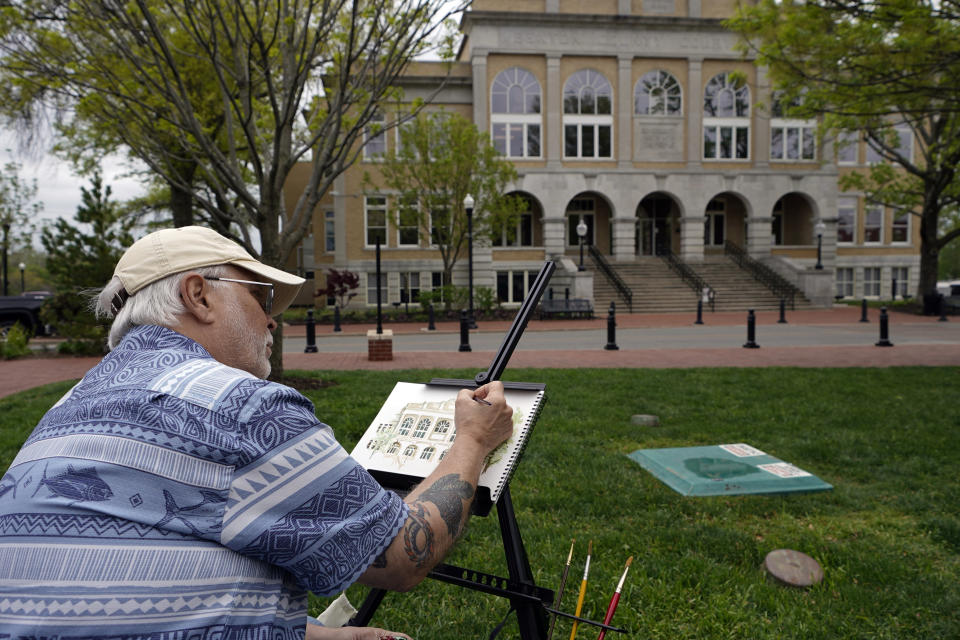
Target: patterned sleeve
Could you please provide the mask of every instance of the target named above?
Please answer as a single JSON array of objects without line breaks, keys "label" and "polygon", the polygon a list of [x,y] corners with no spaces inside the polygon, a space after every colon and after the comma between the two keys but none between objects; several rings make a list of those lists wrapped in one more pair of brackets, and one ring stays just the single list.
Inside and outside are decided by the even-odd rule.
[{"label": "patterned sleeve", "polygon": [[302,586],[320,595],[332,595],[352,584],[396,537],[407,517],[407,507],[397,495],[384,489],[335,441],[331,429],[317,420],[311,402],[297,392],[272,383],[259,390],[247,404],[246,415],[242,415],[241,462],[232,477],[220,542],[242,554],[287,569]]}]

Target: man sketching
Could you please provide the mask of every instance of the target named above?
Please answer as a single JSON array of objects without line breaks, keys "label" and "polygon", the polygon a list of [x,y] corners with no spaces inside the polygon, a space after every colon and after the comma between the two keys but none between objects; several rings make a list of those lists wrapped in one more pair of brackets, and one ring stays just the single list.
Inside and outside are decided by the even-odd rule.
[{"label": "man sketching", "polygon": [[[267,380],[275,317],[291,303],[304,280],[253,260],[240,246],[205,228],[190,227],[154,232],[132,245],[118,262],[113,278],[96,300],[98,313],[113,318],[109,338],[110,353],[44,416],[0,482],[0,630],[12,637],[76,637],[303,638],[307,624],[307,590],[331,596],[357,581],[378,588],[407,590],[419,583],[450,549],[467,519],[484,457],[512,433],[511,413],[499,382],[459,393],[456,402],[456,441],[436,470],[403,500],[380,487],[337,443],[330,428],[316,419],[312,403],[293,389]],[[401,635],[379,629],[326,629],[310,625],[308,637],[364,640]]]}]

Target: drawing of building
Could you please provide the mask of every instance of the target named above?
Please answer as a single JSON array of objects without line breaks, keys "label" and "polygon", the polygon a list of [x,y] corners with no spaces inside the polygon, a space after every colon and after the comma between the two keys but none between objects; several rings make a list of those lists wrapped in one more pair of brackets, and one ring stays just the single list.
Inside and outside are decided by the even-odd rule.
[{"label": "drawing of building", "polygon": [[377,437],[368,442],[368,447],[380,449],[387,455],[393,457],[400,467],[408,460],[441,461],[455,438],[455,430],[453,426],[454,409],[456,397],[440,402],[427,401],[407,404],[394,422],[383,423],[377,427]]},{"label": "drawing of building", "polygon": [[[426,97],[444,80],[443,89],[427,109],[459,113],[471,119],[515,165],[520,175],[512,189],[530,203],[510,241],[505,235],[474,244],[474,285],[491,288],[505,305],[520,303],[545,259],[558,259],[552,294],[591,299],[599,310],[613,300],[633,311],[695,308],[701,282],[713,288],[719,309],[772,308],[782,296],[755,282],[745,300],[738,296],[749,287],[729,273],[736,257],[736,272],[752,269],[796,287],[798,305],[828,306],[836,298],[881,298],[914,293],[919,271],[919,229],[908,216],[866,203],[863,194],[839,191],[839,175],[877,161],[875,152],[860,140],[817,143],[814,122],[781,118],[764,71],[734,51],[737,38],[720,23],[734,12],[738,0],[476,0],[462,19],[463,45],[451,71],[440,63],[413,63],[401,82],[407,102]],[[298,258],[298,268],[319,278],[328,267],[360,272],[362,286],[353,306],[375,305],[374,243],[382,238],[383,300],[389,304],[411,302],[440,283],[442,264],[427,235],[401,226],[387,212],[397,205],[395,194],[363,185],[364,172],[377,177],[377,155],[398,142],[395,130],[366,137],[362,161],[340,176],[315,213],[313,230]],[[585,242],[597,250],[586,271],[577,271],[580,240],[575,230],[581,221],[587,225]],[[601,262],[632,291],[630,301],[613,286]],[[458,262],[453,283],[467,285],[466,259]],[[294,173],[286,195],[293,200],[304,186]],[[699,281],[679,277],[677,263],[700,277]]]}]

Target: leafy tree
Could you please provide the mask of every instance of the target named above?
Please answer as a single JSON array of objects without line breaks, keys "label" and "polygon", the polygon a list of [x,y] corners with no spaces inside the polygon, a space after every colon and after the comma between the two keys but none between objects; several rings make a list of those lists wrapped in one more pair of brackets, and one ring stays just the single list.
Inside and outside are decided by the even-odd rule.
[{"label": "leafy tree", "polygon": [[[360,153],[359,137],[382,103],[397,96],[394,81],[412,59],[434,45],[430,38],[443,29],[443,18],[464,9],[461,0],[339,0],[325,1],[201,0],[197,2],[82,0],[67,3],[27,0],[0,10],[0,63],[7,83],[24,104],[37,94],[72,108],[84,119],[73,121],[78,130],[96,120],[84,133],[96,144],[101,137],[112,135],[170,185],[192,197],[194,206],[204,211],[212,227],[238,240],[254,255],[272,266],[285,267],[309,229],[313,212],[323,194]],[[295,165],[307,162],[307,187],[291,206],[284,204],[283,189]],[[274,375],[282,377],[282,332],[278,328],[272,360]],[[445,52],[452,51],[450,39],[444,41]],[[259,246],[250,228],[259,232]]]},{"label": "leafy tree", "polygon": [[317,290],[314,296],[321,297],[337,297],[337,306],[342,309],[346,307],[351,299],[357,295],[354,291],[359,288],[360,282],[359,275],[348,270],[339,270],[331,268],[327,270],[326,282],[326,286]]},{"label": "leafy tree", "polygon": [[[804,118],[821,117],[823,132],[839,139],[843,133],[860,132],[884,161],[841,180],[841,188],[863,190],[869,200],[915,216],[920,221],[921,257],[918,296],[935,292],[939,252],[960,234],[960,225],[945,229],[938,224],[942,214],[960,204],[960,180],[955,169],[960,161],[960,18],[956,1],[910,0],[857,1],[813,0],[800,3],[761,0],[754,6],[743,6],[727,24],[743,36],[742,49],[768,68],[773,88],[783,94],[783,104],[792,104],[787,115]],[[900,126],[915,139],[913,154],[906,154],[896,127]]]},{"label": "leafy tree", "polygon": [[111,278],[117,261],[134,240],[131,233],[132,221],[120,213],[120,207],[110,199],[111,188],[103,185],[99,174],[94,174],[90,188],[81,187],[82,200],[74,216],[76,226],[60,218],[42,230],[41,241],[47,253],[47,270],[57,289],[57,295],[44,306],[45,321],[55,326],[60,334],[68,338],[67,348],[73,352],[99,353],[105,348],[107,328],[98,322],[88,304],[84,292],[104,286]]},{"label": "leafy tree", "polygon": [[0,229],[3,254],[7,262],[2,265],[4,270],[3,274],[2,291],[3,295],[8,295],[10,291],[9,258],[12,251],[29,245],[33,230],[33,220],[43,209],[42,203],[33,201],[37,193],[36,181],[24,182],[20,177],[21,166],[15,162],[9,162],[4,165],[0,178]]},{"label": "leafy tree", "polygon": [[503,228],[515,225],[518,214],[527,204],[518,196],[504,195],[510,183],[518,177],[513,164],[499,155],[486,134],[478,131],[473,123],[460,115],[442,112],[420,113],[400,127],[398,149],[387,152],[378,168],[381,176],[379,180],[367,173],[364,180],[370,190],[385,187],[397,193],[397,206],[392,209],[394,221],[404,228],[415,228],[421,244],[435,246],[442,258],[445,285],[451,283],[454,266],[467,250],[468,223],[464,203],[467,194],[474,198],[473,221],[474,242],[482,241]]}]

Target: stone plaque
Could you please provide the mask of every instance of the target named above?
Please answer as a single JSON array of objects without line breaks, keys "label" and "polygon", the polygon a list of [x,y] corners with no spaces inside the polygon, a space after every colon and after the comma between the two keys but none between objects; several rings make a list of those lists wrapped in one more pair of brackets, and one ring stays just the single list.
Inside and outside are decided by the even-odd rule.
[{"label": "stone plaque", "polygon": [[644,14],[649,14],[672,15],[675,13],[675,0],[643,0],[642,9]]},{"label": "stone plaque", "polygon": [[683,161],[683,119],[647,118],[634,118],[634,160],[639,162],[654,161],[678,162]]}]

